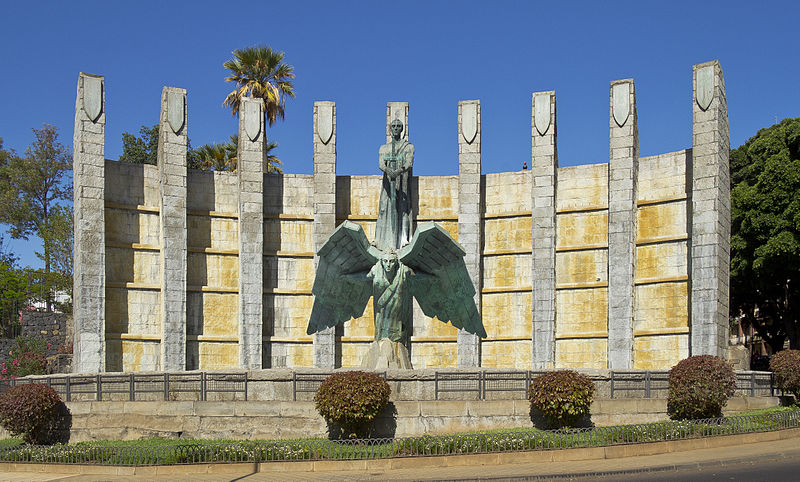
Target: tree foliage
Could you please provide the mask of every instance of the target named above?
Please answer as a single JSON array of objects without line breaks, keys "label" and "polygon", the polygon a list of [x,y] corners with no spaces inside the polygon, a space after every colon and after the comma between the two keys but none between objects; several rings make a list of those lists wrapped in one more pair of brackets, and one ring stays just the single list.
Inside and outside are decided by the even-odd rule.
[{"label": "tree foliage", "polygon": [[118,161],[132,163],[156,165],[159,135],[159,123],[149,127],[144,125],[140,127],[138,136],[126,132],[122,134],[123,148],[123,152]]},{"label": "tree foliage", "polygon": [[[191,169],[222,171],[235,171],[237,167],[238,138],[234,133],[226,143],[209,143],[196,148],[189,147],[187,151],[187,167]],[[157,150],[159,134],[159,124],[150,127],[140,126],[140,137],[127,133],[123,133],[123,152],[118,161],[136,163],[157,164]],[[265,173],[283,173],[280,167],[282,163],[272,151],[278,146],[277,142],[266,141],[265,146]]]},{"label": "tree foliage", "polygon": [[236,89],[229,93],[222,104],[231,108],[234,115],[238,113],[243,97],[250,97],[263,99],[265,117],[269,125],[273,125],[277,118],[284,119],[286,96],[295,98],[294,87],[291,80],[295,77],[292,66],[283,62],[284,56],[283,52],[276,51],[267,46],[255,46],[246,48],[234,50],[232,59],[227,61],[222,65],[231,72],[226,81],[237,83]]},{"label": "tree foliage", "polygon": [[[71,210],[64,203],[71,200],[72,188],[69,174],[71,170],[71,152],[59,140],[56,126],[45,124],[41,129],[33,128],[34,140],[21,157],[7,152],[3,155],[3,162],[0,166],[0,222],[7,224],[12,238],[28,240],[32,234],[42,239],[43,251],[37,254],[44,262],[43,285],[39,287],[50,310],[54,291],[71,289],[71,269],[72,217]],[[59,273],[64,276],[53,276]]]},{"label": "tree foliage", "polygon": [[800,118],[785,120],[768,128],[762,129],[742,146],[731,151],[731,315],[742,317],[745,322],[753,326],[775,352],[781,350],[787,337],[791,348],[800,348],[800,195]]}]

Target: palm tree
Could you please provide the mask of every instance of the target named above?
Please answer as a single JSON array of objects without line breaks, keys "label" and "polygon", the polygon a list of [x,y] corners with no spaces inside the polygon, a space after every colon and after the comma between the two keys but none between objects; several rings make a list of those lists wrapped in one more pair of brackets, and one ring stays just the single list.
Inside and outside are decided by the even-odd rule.
[{"label": "palm tree", "polygon": [[266,46],[256,46],[232,51],[234,57],[223,64],[231,73],[225,80],[237,83],[237,88],[227,95],[222,105],[231,107],[234,115],[238,114],[242,97],[262,98],[264,105],[265,117],[271,127],[278,117],[284,118],[286,96],[295,98],[294,87],[291,79],[295,77],[292,66],[283,62],[284,53],[276,51]]},{"label": "palm tree", "polygon": [[[271,142],[265,137],[265,145],[264,149],[265,155],[265,172],[269,174],[283,174],[283,170],[279,167],[282,163],[277,156],[270,152],[278,146],[278,142]],[[230,136],[230,141],[224,145],[227,150],[229,158],[231,159],[234,166],[236,165],[238,148],[238,136],[234,134]]]},{"label": "palm tree", "polygon": [[199,167],[204,170],[225,171],[234,171],[236,168],[236,163],[235,152],[233,158],[231,158],[229,148],[227,144],[206,144],[194,150],[194,156],[199,162]]}]

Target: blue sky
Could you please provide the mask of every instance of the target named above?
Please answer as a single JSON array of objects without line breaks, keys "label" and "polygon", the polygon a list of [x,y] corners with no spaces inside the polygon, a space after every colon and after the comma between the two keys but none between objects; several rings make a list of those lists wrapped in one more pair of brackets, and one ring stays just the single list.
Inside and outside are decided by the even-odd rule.
[{"label": "blue sky", "polygon": [[[160,92],[164,84],[188,89],[189,136],[193,145],[224,141],[236,128],[235,118],[220,104],[233,85],[225,82],[226,72],[222,65],[234,49],[263,43],[286,53],[285,60],[295,67],[297,99],[288,100],[286,120],[268,130],[287,173],[312,173],[312,107],[315,100],[337,101],[339,174],[376,174],[376,150],[384,138],[385,102],[394,100],[410,102],[410,139],[416,146],[415,175],[457,174],[457,100],[481,99],[483,172],[517,171],[530,156],[531,92],[556,89],[560,162],[561,166],[608,161],[609,81],[633,77],[636,82],[641,155],[650,155],[691,147],[691,65],[719,58],[726,77],[732,146],[737,147],[759,129],[784,118],[800,116],[800,69],[797,28],[800,11],[798,2],[680,2],[534,2],[412,1],[400,2],[332,1],[258,2],[226,4],[219,2],[141,1],[7,2],[3,7],[0,49],[4,75],[0,76],[0,134],[6,147],[22,152],[32,140],[31,128],[46,122],[59,127],[64,144],[71,144],[77,75],[82,71],[106,76],[106,158],[116,159],[121,152],[121,134],[157,122]],[[10,242],[6,236],[6,244],[21,258],[22,264],[40,265],[33,253],[36,243]]]}]

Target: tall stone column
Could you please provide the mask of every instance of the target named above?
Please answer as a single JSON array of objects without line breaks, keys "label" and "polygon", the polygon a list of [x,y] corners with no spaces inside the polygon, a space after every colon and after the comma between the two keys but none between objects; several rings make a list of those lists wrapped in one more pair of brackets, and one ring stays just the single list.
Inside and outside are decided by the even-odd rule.
[{"label": "tall stone column", "polygon": [[633,365],[633,329],[636,217],[636,186],[639,152],[637,114],[633,79],[613,81],[610,88],[610,156],[608,177],[608,369],[630,369]]},{"label": "tall stone column", "polygon": [[162,91],[158,151],[158,162],[161,200],[160,209],[161,239],[161,313],[162,327],[161,350],[161,368],[166,371],[183,371],[186,366],[186,312],[187,232],[186,209],[187,185],[187,167],[186,163],[188,139],[187,132],[186,90],[172,87],[164,87]]},{"label": "tall stone column", "polygon": [[243,98],[239,113],[239,123],[238,160],[237,171],[239,183],[239,352],[240,367],[259,370],[262,366],[262,335],[263,321],[262,316],[263,294],[263,187],[265,156],[264,146],[265,132],[263,105],[261,99]]},{"label": "tall stone column", "polygon": [[[315,272],[318,262],[318,257],[316,253],[321,247],[336,227],[336,109],[335,102],[328,101],[314,102],[314,122],[313,151],[314,173],[314,220],[313,235],[315,254],[314,262]],[[314,350],[313,354],[314,366],[318,368],[334,369],[336,364],[335,327],[331,327],[313,335]]]},{"label": "tall stone column", "polygon": [[693,66],[693,126],[691,232],[691,355],[708,355],[725,356],[728,335],[730,226],[729,133],[726,96],[723,72],[717,60]]},{"label": "tall stone column", "polygon": [[100,372],[105,370],[105,217],[104,206],[105,168],[104,145],[105,116],[104,101],[104,77],[80,72],[78,79],[73,144],[74,240],[74,279],[73,302],[74,324],[74,371],[78,373]]},{"label": "tall stone column", "polygon": [[392,136],[390,128],[391,121],[395,119],[399,119],[403,122],[404,128],[401,137],[410,141],[409,124],[408,126],[409,114],[409,107],[408,102],[387,102],[386,121],[386,142],[390,143],[392,139]]},{"label": "tall stone column", "polygon": [[[458,108],[459,201],[458,228],[458,240],[466,252],[464,260],[472,283],[476,290],[475,301],[479,314],[481,310],[481,291],[482,287],[481,268],[482,234],[483,225],[481,217],[481,113],[479,100],[459,101]],[[480,367],[480,338],[462,329],[457,332],[457,363],[459,367]]]},{"label": "tall stone column", "polygon": [[537,370],[553,368],[555,353],[555,314],[556,298],[555,283],[556,188],[558,164],[555,91],[545,91],[532,94],[532,192],[532,278],[533,292],[532,315],[532,369]]}]

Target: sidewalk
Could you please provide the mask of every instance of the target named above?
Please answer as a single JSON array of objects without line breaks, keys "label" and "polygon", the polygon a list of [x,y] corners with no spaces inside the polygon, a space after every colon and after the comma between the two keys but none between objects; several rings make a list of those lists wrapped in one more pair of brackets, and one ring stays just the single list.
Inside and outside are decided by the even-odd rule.
[{"label": "sidewalk", "polygon": [[[688,467],[710,467],[737,464],[749,460],[800,458],[800,428],[784,431],[659,443],[584,449],[478,455],[375,460],[350,464],[364,466],[357,470],[325,470],[326,466],[344,468],[348,463],[323,463],[299,462],[289,466],[281,464],[209,464],[201,474],[199,466],[156,468],[150,467],[136,468],[136,474],[79,474],[74,466],[58,472],[66,466],[17,466],[24,470],[48,470],[40,473],[28,471],[5,472],[12,467],[8,463],[0,467],[0,479],[8,481],[86,480],[91,481],[163,480],[254,481],[280,480],[293,481],[332,480],[485,480],[509,478],[562,479],[670,470]],[[304,467],[313,467],[314,471],[296,471]],[[648,452],[661,452],[651,455],[636,455]],[[709,444],[715,446],[708,448],[699,448]],[[775,440],[760,441],[770,437]]]}]

